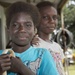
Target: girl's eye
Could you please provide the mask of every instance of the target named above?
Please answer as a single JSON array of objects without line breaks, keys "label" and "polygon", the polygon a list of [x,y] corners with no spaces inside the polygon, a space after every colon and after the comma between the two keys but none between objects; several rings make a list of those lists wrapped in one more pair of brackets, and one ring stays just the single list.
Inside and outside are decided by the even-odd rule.
[{"label": "girl's eye", "polygon": [[49,19],[49,17],[47,16],[43,16],[43,19]]},{"label": "girl's eye", "polygon": [[58,16],[53,16],[54,21],[55,20],[58,19]]},{"label": "girl's eye", "polygon": [[52,16],[43,16],[43,19],[47,20],[54,19],[52,20],[57,20],[58,18],[58,16],[56,15]]}]

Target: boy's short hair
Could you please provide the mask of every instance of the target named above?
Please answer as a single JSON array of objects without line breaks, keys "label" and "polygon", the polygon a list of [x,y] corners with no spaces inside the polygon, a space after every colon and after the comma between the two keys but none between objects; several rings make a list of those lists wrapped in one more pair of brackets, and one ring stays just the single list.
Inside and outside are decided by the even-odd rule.
[{"label": "boy's short hair", "polygon": [[33,21],[35,27],[36,26],[37,26],[40,20],[40,15],[38,10],[37,7],[31,4],[19,1],[19,2],[14,3],[8,7],[5,13],[6,17],[6,22],[7,28],[9,28],[12,17],[17,13],[22,12],[24,12],[30,15]]},{"label": "boy's short hair", "polygon": [[56,4],[53,3],[49,1],[43,1],[41,2],[40,2],[36,5],[39,10],[39,11],[43,8],[47,6],[54,7],[56,10],[57,8]]}]

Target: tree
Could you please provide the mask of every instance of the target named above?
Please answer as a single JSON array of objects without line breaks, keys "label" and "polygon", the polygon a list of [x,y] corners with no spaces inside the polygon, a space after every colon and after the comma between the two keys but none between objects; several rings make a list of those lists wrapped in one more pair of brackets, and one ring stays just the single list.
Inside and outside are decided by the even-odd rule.
[{"label": "tree", "polygon": [[[74,5],[75,0],[71,0],[74,1],[73,4],[70,4],[68,3],[72,1],[70,0],[69,1],[66,5],[65,5],[63,9],[64,17],[64,22],[65,26],[68,30],[72,32],[74,37],[75,38],[75,3]],[[74,44],[75,43],[75,39],[74,40]]]}]

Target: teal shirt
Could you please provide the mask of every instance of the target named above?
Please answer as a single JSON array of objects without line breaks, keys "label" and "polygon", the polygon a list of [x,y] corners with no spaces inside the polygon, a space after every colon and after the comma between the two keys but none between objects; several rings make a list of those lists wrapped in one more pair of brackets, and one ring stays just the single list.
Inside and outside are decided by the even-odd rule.
[{"label": "teal shirt", "polygon": [[[37,75],[59,75],[57,70],[56,67],[55,63],[49,51],[43,48],[35,48],[31,46],[30,48],[25,51],[21,53],[15,53],[15,55],[21,59],[23,63]],[[17,75],[17,73],[8,72],[8,75]],[[0,55],[2,52],[2,50],[0,50]]]}]

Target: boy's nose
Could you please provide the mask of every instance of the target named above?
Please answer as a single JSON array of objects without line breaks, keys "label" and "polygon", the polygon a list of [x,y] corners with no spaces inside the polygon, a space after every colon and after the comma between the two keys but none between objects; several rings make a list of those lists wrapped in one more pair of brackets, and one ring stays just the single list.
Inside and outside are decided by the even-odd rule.
[{"label": "boy's nose", "polygon": [[24,32],[26,31],[26,29],[24,25],[20,25],[19,31]]}]

